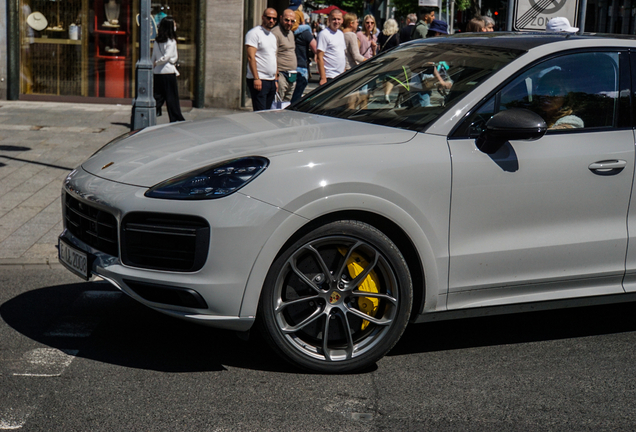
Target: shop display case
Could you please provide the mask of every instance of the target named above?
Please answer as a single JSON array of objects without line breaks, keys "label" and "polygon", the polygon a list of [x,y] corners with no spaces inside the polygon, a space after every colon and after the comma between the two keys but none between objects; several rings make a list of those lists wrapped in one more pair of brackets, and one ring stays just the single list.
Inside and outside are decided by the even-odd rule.
[{"label": "shop display case", "polygon": [[[94,98],[106,98],[118,102],[134,97],[135,81],[135,65],[139,58],[139,25],[136,21],[140,2],[131,0],[20,0],[20,64],[19,91],[20,97],[29,100],[62,100],[95,102]],[[194,0],[173,0],[170,5],[154,0],[152,4],[153,22],[159,22],[164,15],[173,15],[178,25],[178,46],[181,68],[178,80],[180,99],[191,100],[194,95],[197,44],[195,32],[198,6]]]},{"label": "shop display case", "polygon": [[130,78],[129,67],[131,55],[131,13],[129,0],[118,1],[114,0],[95,0],[94,7],[94,25],[95,93],[96,97],[103,96],[109,98],[130,98]]},{"label": "shop display case", "polygon": [[[29,4],[22,4],[21,67],[21,92],[27,94],[38,94],[58,96],[78,96],[87,94],[87,86],[83,84],[87,74],[86,65],[82,62],[87,48],[85,32],[82,31],[82,24],[86,22],[87,4],[79,0],[68,0],[61,6],[59,2],[37,0]],[[33,16],[36,15],[39,26],[34,24]]]}]

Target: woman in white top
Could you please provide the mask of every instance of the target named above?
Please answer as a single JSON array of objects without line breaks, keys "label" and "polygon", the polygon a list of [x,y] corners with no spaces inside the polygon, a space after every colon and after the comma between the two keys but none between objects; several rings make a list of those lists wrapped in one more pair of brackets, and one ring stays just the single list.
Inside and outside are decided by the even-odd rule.
[{"label": "woman in white top", "polygon": [[172,16],[166,16],[161,20],[155,40],[152,57],[154,82],[153,91],[156,102],[156,110],[157,116],[161,116],[162,112],[161,107],[166,102],[170,122],[185,121],[180,108],[177,79],[176,78],[179,74],[176,65],[178,59],[176,29],[176,24]]}]

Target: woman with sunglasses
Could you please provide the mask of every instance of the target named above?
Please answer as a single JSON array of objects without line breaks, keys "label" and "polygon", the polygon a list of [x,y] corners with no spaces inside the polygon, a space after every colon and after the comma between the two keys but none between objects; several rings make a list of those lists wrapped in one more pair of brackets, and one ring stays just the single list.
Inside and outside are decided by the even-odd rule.
[{"label": "woman with sunglasses", "polygon": [[360,42],[360,51],[361,55],[367,59],[373,57],[376,53],[377,45],[376,26],[376,22],[374,16],[369,14],[364,17],[363,22],[363,30],[358,32],[357,36]]}]

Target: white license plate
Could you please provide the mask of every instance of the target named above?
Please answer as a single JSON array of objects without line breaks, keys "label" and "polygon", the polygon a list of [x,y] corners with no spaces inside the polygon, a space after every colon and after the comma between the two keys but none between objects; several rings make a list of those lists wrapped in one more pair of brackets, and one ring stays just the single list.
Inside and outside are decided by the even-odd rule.
[{"label": "white license plate", "polygon": [[88,254],[69,245],[61,239],[59,239],[59,259],[61,263],[70,270],[86,280],[89,280]]}]

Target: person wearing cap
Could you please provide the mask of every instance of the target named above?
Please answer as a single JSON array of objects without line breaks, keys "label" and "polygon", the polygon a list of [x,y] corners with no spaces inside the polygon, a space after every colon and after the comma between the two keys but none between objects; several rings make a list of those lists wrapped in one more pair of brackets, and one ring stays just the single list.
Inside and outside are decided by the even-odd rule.
[{"label": "person wearing cap", "polygon": [[417,23],[415,28],[412,34],[412,39],[418,39],[427,37],[429,27],[435,18],[435,14],[436,8],[432,7],[421,7],[419,11],[420,19]]},{"label": "person wearing cap", "polygon": [[434,19],[430,25],[426,36],[427,38],[440,36],[444,35],[448,35],[448,24],[441,20]]},{"label": "person wearing cap", "polygon": [[546,26],[546,32],[560,32],[575,33],[579,31],[580,28],[572,27],[568,19],[564,17],[554,17],[549,20]]},{"label": "person wearing cap", "polygon": [[288,9],[294,11],[296,17],[296,21],[291,30],[295,32],[298,27],[305,24],[305,17],[303,11],[303,5],[302,7],[303,0],[290,0],[289,3]]}]

